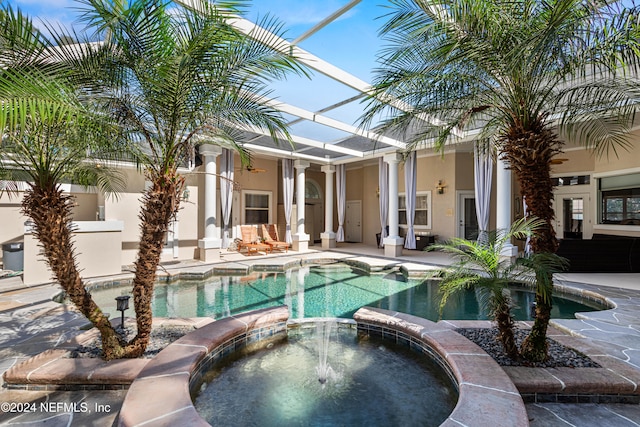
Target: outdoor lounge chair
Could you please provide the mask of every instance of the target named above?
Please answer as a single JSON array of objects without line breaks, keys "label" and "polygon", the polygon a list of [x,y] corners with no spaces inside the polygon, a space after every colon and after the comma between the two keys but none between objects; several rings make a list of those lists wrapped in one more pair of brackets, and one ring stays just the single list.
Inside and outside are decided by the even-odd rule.
[{"label": "outdoor lounge chair", "polygon": [[263,238],[265,243],[271,246],[272,250],[283,250],[283,248],[286,253],[291,244],[279,240],[277,228],[274,224],[262,224],[262,232]]},{"label": "outdoor lounge chair", "polygon": [[271,252],[272,248],[270,245],[266,244],[260,242],[258,237],[257,228],[252,225],[240,225],[241,230],[241,234],[242,240],[238,245],[238,252],[242,252],[243,249],[246,249],[247,255],[251,255],[251,253],[256,253],[256,254],[260,251],[264,251],[267,253]]}]

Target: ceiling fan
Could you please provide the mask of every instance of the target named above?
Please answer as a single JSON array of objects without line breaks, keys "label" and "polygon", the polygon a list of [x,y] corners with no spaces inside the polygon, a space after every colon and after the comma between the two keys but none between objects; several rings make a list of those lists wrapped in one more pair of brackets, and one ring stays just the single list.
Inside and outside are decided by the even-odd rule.
[{"label": "ceiling fan", "polygon": [[267,169],[254,167],[250,165],[249,165],[238,170],[241,172],[245,170],[251,173],[262,173],[267,172]]},{"label": "ceiling fan", "polygon": [[555,165],[563,164],[565,162],[569,160],[570,159],[564,158],[553,158],[555,159],[551,159],[550,164]]}]

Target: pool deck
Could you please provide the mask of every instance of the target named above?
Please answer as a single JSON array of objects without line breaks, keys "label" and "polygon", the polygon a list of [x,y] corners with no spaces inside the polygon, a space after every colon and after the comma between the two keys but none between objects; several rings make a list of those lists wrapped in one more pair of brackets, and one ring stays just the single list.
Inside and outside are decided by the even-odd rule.
[{"label": "pool deck", "polygon": [[[640,274],[560,274],[555,277],[555,284],[583,292],[599,294],[616,305],[616,309],[599,312],[581,313],[577,319],[558,319],[552,321],[554,338],[574,342],[573,346],[595,358],[615,374],[604,379],[590,379],[591,385],[601,387],[599,393],[638,396],[640,377]],[[68,341],[84,332],[87,321],[71,308],[51,301],[51,297],[59,292],[59,288],[51,283],[27,288],[18,276],[0,278],[0,371],[5,372],[13,366],[49,349],[62,349]],[[409,276],[419,277],[429,270],[450,263],[449,258],[441,254],[406,250],[400,258],[385,259],[382,250],[357,244],[340,244],[337,249],[329,251],[313,250],[303,253],[295,253],[245,256],[235,253],[225,253],[220,262],[206,264],[196,261],[163,264],[159,275],[196,277],[224,273],[240,274],[252,271],[273,271],[323,259],[343,259],[353,264],[367,266],[372,272],[398,268]],[[525,396],[527,383],[532,389],[548,391],[535,401],[526,404],[531,426],[640,426],[640,404],[612,403],[571,403],[553,396],[573,390],[572,380],[585,379],[577,370],[537,370],[532,379],[531,371],[508,367],[507,372]],[[0,425],[15,425],[46,419],[50,425],[111,425],[124,399],[127,389],[81,390],[20,390],[1,388],[0,403],[14,403],[14,414],[0,409]],[[129,281],[132,273],[123,274],[101,280]],[[594,402],[585,398],[577,388],[574,398],[582,402]],[[37,402],[36,406],[19,405],[28,402]]]}]

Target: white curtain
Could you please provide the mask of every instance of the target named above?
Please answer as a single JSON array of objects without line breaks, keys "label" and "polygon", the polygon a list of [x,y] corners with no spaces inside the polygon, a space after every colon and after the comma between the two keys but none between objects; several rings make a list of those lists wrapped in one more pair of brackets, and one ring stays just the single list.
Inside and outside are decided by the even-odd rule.
[{"label": "white curtain", "polygon": [[388,236],[387,230],[389,203],[389,183],[388,185],[389,177],[388,164],[384,162],[383,157],[379,157],[379,205],[380,213],[381,235],[379,247],[383,247],[383,239]]},{"label": "white curtain", "polygon": [[336,242],[344,242],[345,236],[343,226],[345,217],[346,199],[346,173],[345,164],[337,165],[336,170],[336,186],[338,217],[338,227],[336,235]]},{"label": "white curtain", "polygon": [[221,208],[223,224],[222,248],[228,248],[231,240],[230,230],[230,222],[233,199],[234,160],[234,151],[223,147],[221,158],[221,175],[220,186]]},{"label": "white curtain", "polygon": [[405,179],[405,187],[406,191],[405,195],[406,205],[406,218],[408,227],[405,238],[404,248],[409,249],[416,249],[416,242],[414,228],[416,197],[417,163],[416,152],[412,151],[407,158],[404,165]]},{"label": "white curtain", "polygon": [[293,242],[291,230],[291,218],[293,202],[294,186],[294,163],[293,159],[282,159],[283,173],[283,187],[284,209],[286,225],[285,242],[289,243]]},{"label": "white curtain", "polygon": [[478,242],[488,245],[488,234],[490,211],[490,205],[492,181],[493,161],[492,148],[488,140],[478,141],[474,144],[474,175],[476,207],[476,212],[478,224]]}]

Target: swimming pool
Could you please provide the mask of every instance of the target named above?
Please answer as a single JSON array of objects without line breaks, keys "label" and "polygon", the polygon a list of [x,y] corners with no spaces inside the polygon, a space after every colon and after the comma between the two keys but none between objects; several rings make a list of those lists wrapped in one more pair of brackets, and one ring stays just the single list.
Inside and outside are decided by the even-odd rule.
[{"label": "swimming pool", "polygon": [[[436,281],[422,281],[407,279],[400,273],[370,275],[360,269],[344,264],[325,264],[301,267],[281,273],[254,273],[248,276],[218,276],[199,281],[193,280],[156,284],[152,307],[154,317],[205,317],[220,318],[252,310],[286,304],[290,310],[290,318],[331,317],[350,318],[363,305],[404,312],[435,321],[439,319],[438,303],[439,305],[438,285]],[[442,319],[479,320],[488,318],[481,309],[474,291],[469,291],[456,298],[451,298],[443,313]],[[552,318],[575,318],[574,313],[607,308],[590,301],[582,301],[571,295],[554,296]],[[92,295],[105,312],[116,314],[115,296],[130,294],[131,286],[91,289]],[[517,320],[529,320],[530,305],[535,299],[534,293],[514,288],[511,295],[518,307],[513,311]],[[129,310],[126,314],[133,317],[133,311]]]}]

